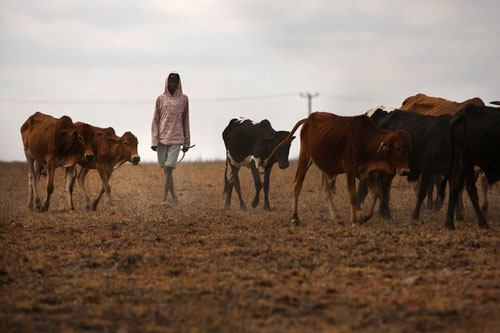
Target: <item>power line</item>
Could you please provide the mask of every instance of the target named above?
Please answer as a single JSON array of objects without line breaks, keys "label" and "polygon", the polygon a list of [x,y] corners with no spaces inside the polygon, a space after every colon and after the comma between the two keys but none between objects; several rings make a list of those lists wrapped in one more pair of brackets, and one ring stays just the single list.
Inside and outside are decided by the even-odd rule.
[{"label": "power line", "polygon": [[[17,103],[29,103],[52,104],[154,104],[154,100],[86,100],[42,99],[28,99],[6,98],[2,98],[0,102]],[[279,94],[259,95],[249,96],[231,97],[209,98],[195,98],[189,100],[192,102],[223,102],[230,101],[253,100],[267,99],[297,96],[297,93],[287,93],[285,94]]]},{"label": "power line", "polygon": [[233,101],[246,100],[265,99],[278,98],[285,97],[296,96],[299,94],[295,93],[288,93],[284,94],[278,94],[262,95],[250,96],[230,97],[214,98],[196,99],[192,99],[193,102],[214,102]]}]

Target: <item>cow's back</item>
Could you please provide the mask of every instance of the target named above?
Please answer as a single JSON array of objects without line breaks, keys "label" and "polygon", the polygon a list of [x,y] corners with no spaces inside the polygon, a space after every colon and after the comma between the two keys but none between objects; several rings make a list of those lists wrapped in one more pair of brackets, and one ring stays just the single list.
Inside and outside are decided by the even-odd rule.
[{"label": "cow's back", "polygon": [[403,102],[399,110],[412,111],[427,115],[437,116],[449,114],[453,115],[468,104],[472,104],[480,106],[485,106],[484,102],[478,97],[473,98],[460,103],[453,101],[447,100],[443,98],[427,96],[427,95],[420,93],[416,95],[406,98]]},{"label": "cow's back", "polygon": [[439,117],[426,115],[410,111],[400,111],[396,110],[385,117],[377,124],[383,129],[392,131],[399,130],[404,130],[410,134],[412,145],[409,156],[410,172],[409,180],[414,180],[424,170],[434,170],[433,173],[444,174],[447,172],[451,157],[451,142],[449,134],[449,125],[450,115],[444,115]]},{"label": "cow's back", "polygon": [[301,132],[301,149],[305,149],[316,165],[323,171],[332,175],[345,172],[346,157],[353,152],[358,156],[363,156],[363,143],[372,140],[372,135],[377,132],[381,132],[375,125],[366,115],[351,117],[346,117],[324,112],[313,112],[304,123]]},{"label": "cow's back", "polygon": [[272,135],[276,132],[272,128],[268,120],[264,120],[258,123],[256,123],[248,119],[239,118],[235,118],[230,121],[228,125],[224,130],[222,134],[226,149],[236,161],[240,161],[249,155],[255,154],[256,145],[264,138]]},{"label": "cow's back", "polygon": [[74,128],[71,118],[64,116],[59,119],[53,117],[39,112],[37,112],[29,117],[21,127],[21,133],[23,140],[24,149],[36,160],[40,162],[45,163],[50,154],[58,151],[64,148],[64,138],[57,140],[57,136],[60,135],[59,131],[61,130]]}]

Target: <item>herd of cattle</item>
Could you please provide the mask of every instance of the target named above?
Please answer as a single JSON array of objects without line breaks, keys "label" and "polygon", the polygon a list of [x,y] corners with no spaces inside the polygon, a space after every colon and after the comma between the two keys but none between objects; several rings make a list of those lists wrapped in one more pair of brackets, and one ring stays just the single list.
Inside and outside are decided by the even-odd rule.
[{"label": "herd of cattle", "polygon": [[[485,217],[488,208],[487,191],[494,184],[500,193],[500,111],[498,107],[487,107],[481,99],[476,98],[460,103],[419,94],[406,99],[399,108],[376,107],[359,116],[345,117],[323,112],[314,112],[307,118],[298,121],[291,131],[275,131],[267,119],[257,123],[241,118],[232,119],[222,134],[227,153],[224,190],[226,198],[226,207],[230,207],[233,185],[236,189],[241,209],[247,209],[242,197],[238,173],[240,166],[251,168],[256,191],[251,207],[258,206],[260,190],[264,188],[264,209],[270,210],[268,191],[272,166],[276,163],[283,169],[289,167],[288,156],[294,134],[300,126],[300,153],[293,188],[293,200],[292,223],[299,224],[298,199],[306,173],[313,162],[322,172],[322,191],[333,221],[341,220],[334,204],[335,181],[338,174],[346,173],[352,224],[363,223],[372,217],[376,201],[380,200],[380,214],[384,217],[391,217],[389,206],[391,182],[397,172],[415,186],[417,199],[411,218],[418,220],[422,203],[427,195],[429,208],[439,210],[444,202],[446,185],[449,184],[449,199],[446,223],[447,228],[454,230],[454,214],[459,219],[463,219],[462,191],[465,186],[477,216],[480,227],[488,228]],[[75,123],[67,116],[57,118],[37,112],[28,118],[21,128],[22,139],[28,166],[29,185],[28,208],[45,211],[49,208],[51,195],[54,189],[54,172],[57,167],[65,167],[67,207],[74,210],[72,195],[74,182],[77,177],[89,209],[95,210],[105,192],[112,207],[109,181],[113,171],[127,161],[137,165],[141,161],[137,151],[138,139],[129,131],[118,137],[112,127],[101,128],[80,122]],[[102,182],[100,193],[92,203],[85,189],[85,177],[90,169],[97,169]],[[42,206],[36,184],[45,171],[47,175],[47,192],[45,201]],[[356,213],[367,194],[371,194],[367,211],[358,218]],[[484,202],[480,208],[475,183],[480,176]],[[261,182],[259,168],[263,168],[264,182]],[[432,201],[434,186],[437,190],[436,200]],[[356,192],[356,177],[361,181]],[[77,173],[76,164],[81,167]],[[490,102],[497,106],[500,102]]]},{"label": "herd of cattle", "polygon": [[[130,132],[124,133],[121,137],[117,137],[113,127],[101,128],[80,122],[73,123],[71,117],[65,116],[58,119],[40,112],[36,112],[25,121],[21,128],[21,132],[25,155],[27,160],[29,185],[28,208],[36,208],[41,211],[48,210],[50,203],[50,197],[54,189],[54,172],[57,167],[65,167],[66,179],[67,207],[74,210],[72,195],[74,181],[77,175],[75,167],[78,163],[81,167],[78,175],[78,179],[87,203],[87,209],[95,210],[103,193],[106,192],[110,205],[113,206],[109,181],[113,171],[124,163],[130,162],[136,165],[141,161],[137,151],[138,139]],[[89,169],[97,169],[102,182],[102,186],[99,195],[92,203],[86,191],[84,182]],[[45,201],[42,206],[37,189],[37,182],[44,171],[47,175],[47,192]]]},{"label": "herd of cattle", "polygon": [[[405,99],[400,108],[378,107],[367,111],[365,115],[350,117],[342,117],[330,113],[316,112],[297,122],[291,132],[274,131],[267,120],[257,123],[242,119],[232,119],[222,134],[227,152],[225,179],[226,206],[230,206],[232,187],[236,188],[242,209],[246,208],[242,198],[238,176],[238,170],[242,165],[251,168],[255,181],[256,193],[251,206],[257,206],[262,185],[258,167],[264,168],[265,209],[270,209],[268,195],[270,173],[274,163],[278,162],[280,168],[288,167],[288,155],[293,135],[301,125],[299,161],[293,186],[294,193],[292,216],[292,223],[300,223],[297,207],[299,194],[307,171],[313,163],[322,171],[322,191],[333,221],[341,220],[333,202],[336,175],[346,173],[351,211],[351,223],[363,223],[372,217],[376,201],[380,199],[380,214],[384,217],[390,217],[389,203],[391,182],[397,172],[414,185],[417,198],[412,218],[418,220],[422,203],[427,195],[429,207],[438,210],[443,204],[447,183],[450,189],[448,208],[445,226],[449,229],[454,230],[454,213],[458,219],[463,219],[462,191],[465,186],[477,216],[480,227],[488,228],[485,217],[488,208],[487,189],[493,185],[500,192],[500,108],[487,107],[481,99],[475,98],[459,103],[440,98],[418,94]],[[356,212],[369,191],[371,198],[367,211],[358,219]],[[481,179],[484,202],[480,209],[475,182],[479,175]],[[437,200],[432,200],[434,185],[437,189]],[[231,177],[227,176],[227,164],[231,165]],[[356,177],[361,181],[356,193]],[[500,102],[490,102],[497,106]]]}]

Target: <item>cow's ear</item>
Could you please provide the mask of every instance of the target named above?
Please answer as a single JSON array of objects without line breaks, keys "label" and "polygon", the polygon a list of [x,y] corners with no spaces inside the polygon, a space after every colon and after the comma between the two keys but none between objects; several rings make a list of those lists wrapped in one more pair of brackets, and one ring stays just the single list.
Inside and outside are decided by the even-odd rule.
[{"label": "cow's ear", "polygon": [[388,142],[382,141],[379,146],[378,151],[377,149],[377,153],[387,150],[389,150],[389,147]]},{"label": "cow's ear", "polygon": [[57,133],[58,136],[67,137],[76,137],[77,135],[76,129],[60,129]]},{"label": "cow's ear", "polygon": [[120,139],[119,137],[107,136],[106,135],[106,140],[111,143],[114,144],[119,144],[121,140]]}]

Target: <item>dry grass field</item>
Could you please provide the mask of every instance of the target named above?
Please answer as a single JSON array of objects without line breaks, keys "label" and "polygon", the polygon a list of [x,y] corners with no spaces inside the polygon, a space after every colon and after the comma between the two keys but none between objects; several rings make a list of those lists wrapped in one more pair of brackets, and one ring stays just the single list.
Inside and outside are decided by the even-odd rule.
[{"label": "dry grass field", "polygon": [[[0,163],[0,332],[76,331],[219,332],[399,331],[498,332],[500,328],[500,197],[492,192],[488,229],[480,231],[467,196],[465,222],[456,222],[457,230],[453,233],[444,228],[444,209],[436,214],[423,209],[421,220],[414,222],[410,218],[414,202],[414,192],[402,179],[396,178],[391,204],[393,219],[385,220],[376,215],[366,225],[353,227],[348,223],[332,223],[321,196],[319,173],[313,166],[307,176],[300,202],[301,226],[291,226],[292,182],[297,162],[285,170],[274,169],[271,178],[271,213],[259,208],[249,208],[254,187],[247,169],[240,173],[248,211],[241,212],[234,192],[232,209],[225,210],[222,194],[224,162],[181,163],[175,174],[181,205],[169,208],[159,205],[162,191],[163,173],[155,164],[125,165],[116,171],[111,182],[116,208],[112,211],[104,197],[96,212],[85,212],[80,189],[75,185],[75,212],[64,211],[63,172],[58,169],[51,209],[46,213],[31,212],[26,207],[28,189],[26,167],[24,163]],[[348,206],[345,179],[343,175],[338,179],[336,198],[344,218],[348,222]],[[90,171],[88,186],[94,197],[100,184],[96,172]],[[39,187],[45,197],[45,179]]]}]

